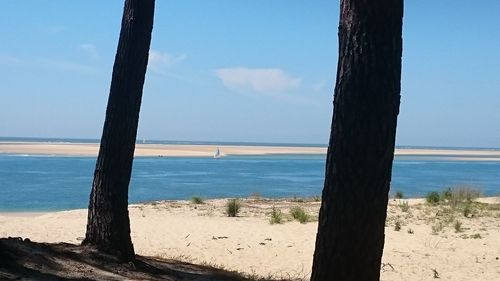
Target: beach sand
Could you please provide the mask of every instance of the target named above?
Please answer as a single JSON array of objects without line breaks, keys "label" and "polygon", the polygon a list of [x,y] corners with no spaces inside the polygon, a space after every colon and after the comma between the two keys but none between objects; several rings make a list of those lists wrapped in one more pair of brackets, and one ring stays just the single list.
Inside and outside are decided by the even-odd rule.
[{"label": "beach sand", "polygon": [[[135,156],[144,157],[213,157],[216,149],[220,148],[222,155],[255,155],[278,154],[326,154],[327,148],[323,147],[274,146],[228,145],[197,145],[165,144],[136,144]],[[79,156],[97,156],[99,144],[79,143],[54,143],[32,142],[0,142],[0,153],[9,154],[40,155]],[[396,156],[410,156],[419,157],[423,159],[427,157],[438,157],[443,160],[492,161],[500,161],[500,150],[472,149],[426,149],[404,148],[398,148],[394,151]]]},{"label": "beach sand", "polygon": [[[144,156],[183,157],[213,157],[217,147],[219,147],[223,155],[253,155],[276,154],[326,154],[326,148],[316,147],[289,147],[267,146],[235,146],[225,145],[221,146],[217,145],[186,145],[154,144],[136,144],[135,156]],[[31,155],[35,154],[48,155],[79,156],[97,156],[99,144],[77,143],[39,143],[17,142],[0,142],[0,153],[17,154],[27,154]]]},{"label": "beach sand", "polygon": [[[201,264],[208,264],[227,269],[264,276],[309,278],[317,228],[317,214],[320,203],[314,200],[269,200],[257,198],[243,200],[241,212],[238,217],[232,218],[224,214],[225,199],[208,200],[203,204],[196,204],[186,201],[163,201],[129,206],[133,241],[137,254],[156,257],[176,259]],[[464,217],[461,210],[452,211],[445,206],[430,206],[420,199],[400,200],[390,200],[386,230],[386,241],[381,272],[382,280],[432,280],[437,273],[441,280],[500,280],[500,198],[487,198],[490,205],[476,204],[469,217]],[[84,236],[87,213],[84,209],[58,212],[40,213],[0,213],[0,237],[18,236],[40,242],[57,242],[80,243]],[[292,220],[288,210],[295,206],[302,206],[309,214],[313,221],[303,224]],[[270,224],[270,214],[273,206],[282,211],[284,223]],[[458,219],[462,224],[459,232],[455,232],[454,223]],[[396,221],[401,227],[400,231],[395,230]]]}]

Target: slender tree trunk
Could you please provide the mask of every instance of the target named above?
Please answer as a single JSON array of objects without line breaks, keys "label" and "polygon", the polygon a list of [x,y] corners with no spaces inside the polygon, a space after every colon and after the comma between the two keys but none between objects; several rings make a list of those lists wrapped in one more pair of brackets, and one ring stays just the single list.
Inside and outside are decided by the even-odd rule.
[{"label": "slender tree trunk", "polygon": [[326,164],[326,171],[311,280],[316,281],[336,280],[349,281],[379,280],[381,259],[384,245],[384,230],[394,151],[397,116],[399,112],[402,42],[403,0],[341,0],[339,35],[339,57],[335,90],[332,126]]},{"label": "slender tree trunk", "polygon": [[126,0],[124,9],[118,46],[114,65],[106,115],[90,198],[86,236],[82,244],[89,244],[94,245],[105,251],[116,254],[124,260],[133,260],[135,255],[130,235],[130,225],[128,213],[128,190],[131,174],[140,109],[151,38],[154,12],[154,0]]}]

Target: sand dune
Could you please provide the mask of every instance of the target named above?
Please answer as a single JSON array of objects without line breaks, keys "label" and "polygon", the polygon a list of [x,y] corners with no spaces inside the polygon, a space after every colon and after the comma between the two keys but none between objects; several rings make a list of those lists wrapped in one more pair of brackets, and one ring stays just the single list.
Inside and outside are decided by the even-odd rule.
[{"label": "sand dune", "polygon": [[[308,202],[253,200],[244,200],[240,217],[230,218],[223,214],[225,200],[208,200],[205,204],[196,205],[186,201],[174,201],[150,203],[130,206],[132,236],[137,254],[176,259],[197,263],[206,263],[252,274],[297,277],[307,279],[310,273],[317,225],[315,221],[304,224],[290,220],[288,213],[290,207],[299,205],[306,209],[312,217],[317,216],[319,203],[312,200]],[[458,211],[452,214],[454,221],[459,220],[462,224],[461,232],[455,232],[452,222],[446,223],[450,219],[441,207],[428,206],[417,199],[410,200],[406,212],[401,206],[403,201],[390,201],[386,231],[386,241],[382,269],[382,280],[432,280],[435,272],[444,280],[497,280],[500,275],[500,213],[499,198],[490,199],[491,207],[479,207],[472,217],[465,217]],[[59,212],[27,214],[0,214],[0,236],[22,236],[40,242],[62,242],[79,243],[84,235],[86,219],[86,209]],[[269,214],[273,205],[283,211],[285,223],[270,225]],[[396,220],[401,224],[401,230],[395,231]],[[442,228],[435,232],[436,224],[443,222]]]}]

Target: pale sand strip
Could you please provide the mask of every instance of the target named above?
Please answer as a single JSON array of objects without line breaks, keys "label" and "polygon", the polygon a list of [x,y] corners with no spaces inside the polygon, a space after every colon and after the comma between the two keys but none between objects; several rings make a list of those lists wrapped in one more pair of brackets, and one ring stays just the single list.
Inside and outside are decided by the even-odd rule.
[{"label": "pale sand strip", "polygon": [[[286,201],[245,200],[243,204],[241,216],[236,218],[227,218],[222,212],[225,200],[208,200],[204,205],[194,205],[185,201],[177,201],[130,205],[130,212],[133,242],[138,254],[168,258],[174,258],[197,263],[208,263],[222,266],[226,268],[265,276],[269,274],[307,278],[310,271],[317,227],[316,221],[304,224],[292,221],[272,226],[269,222],[269,213],[274,205],[286,214],[291,206],[301,205],[316,217],[320,202],[301,203]],[[463,223],[463,232],[456,233],[451,225],[435,236],[431,231],[432,219],[440,213],[417,200],[411,199],[409,212],[402,212],[398,201],[390,201],[386,231],[386,242],[383,259],[382,280],[433,280],[433,269],[437,270],[442,280],[497,280],[500,275],[500,223],[500,210],[473,218],[455,217]],[[18,236],[41,242],[59,242],[80,243],[85,231],[86,209],[33,215],[0,213],[0,237]],[[402,230],[394,231],[394,220],[402,221]],[[490,202],[499,203],[499,198],[489,198]],[[476,233],[480,234],[480,239],[469,238]],[[411,227],[413,234],[407,233]]]},{"label": "pale sand strip", "polygon": [[[289,147],[267,146],[243,146],[221,145],[180,145],[158,144],[138,144],[136,147],[135,156],[145,156],[184,157],[212,157],[217,147],[219,147],[223,155],[254,155],[277,154],[326,154],[326,147]],[[0,153],[15,154],[28,154],[76,156],[96,156],[99,148],[99,144],[75,143],[37,143],[21,142],[17,143],[11,142],[0,142]],[[473,150],[469,149],[463,150],[439,149],[396,149],[395,154],[397,156],[442,157],[445,161],[447,159],[454,160],[487,161],[500,161],[500,150]]]},{"label": "pale sand strip", "polygon": [[[220,146],[214,145],[179,145],[157,144],[136,144],[135,156],[151,156],[180,157],[185,156],[212,157],[218,146],[224,155],[253,155],[276,154],[326,154],[326,148],[314,147],[285,147],[263,146],[230,146],[224,145]],[[21,154],[63,155],[74,156],[96,156],[98,152],[99,144],[74,143],[68,144],[32,143],[0,143],[0,153]]]}]

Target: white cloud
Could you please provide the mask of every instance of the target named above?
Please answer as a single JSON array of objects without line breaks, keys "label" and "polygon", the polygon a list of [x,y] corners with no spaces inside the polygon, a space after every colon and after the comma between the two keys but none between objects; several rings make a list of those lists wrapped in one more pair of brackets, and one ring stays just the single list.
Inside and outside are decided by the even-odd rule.
[{"label": "white cloud", "polygon": [[178,64],[187,58],[187,54],[173,55],[168,53],[156,51],[151,49],[149,52],[148,67],[148,71],[151,71],[156,74],[167,77],[179,80],[186,80],[181,76],[173,73],[168,69],[173,67],[174,65]]},{"label": "white cloud", "polygon": [[164,52],[160,52],[155,50],[150,50],[149,55],[148,67],[150,67],[154,69],[160,69],[166,67],[170,67],[179,63],[187,58],[187,54],[176,55],[172,55]]},{"label": "white cloud", "polygon": [[97,72],[97,69],[94,68],[86,65],[81,64],[68,61],[57,60],[41,58],[33,61],[33,64],[40,67],[58,70],[76,72],[76,73],[89,74],[93,74]]},{"label": "white cloud", "polygon": [[327,83],[324,81],[319,81],[321,82],[314,83],[311,87],[314,91],[319,92],[325,90],[327,86]]},{"label": "white cloud", "polygon": [[81,49],[87,53],[92,59],[96,59],[99,55],[97,49],[95,45],[87,43],[80,45],[80,49]]},{"label": "white cloud", "polygon": [[224,68],[215,70],[215,72],[218,77],[226,87],[235,90],[245,90],[249,89],[257,92],[266,93],[278,93],[299,88],[301,84],[301,79],[292,77],[282,70],[277,68],[256,68],[254,69],[242,67],[238,67],[236,68]]}]

